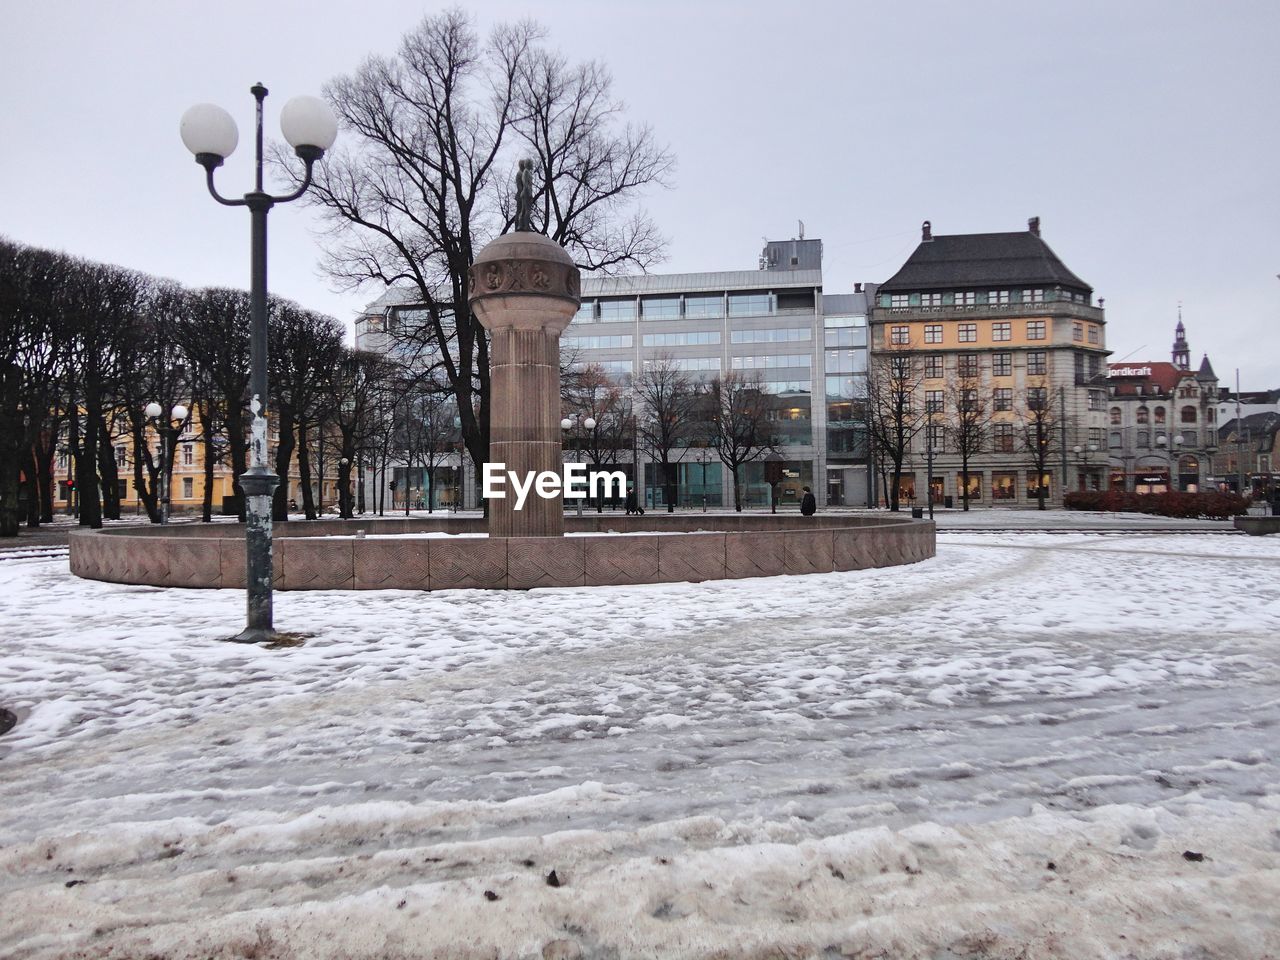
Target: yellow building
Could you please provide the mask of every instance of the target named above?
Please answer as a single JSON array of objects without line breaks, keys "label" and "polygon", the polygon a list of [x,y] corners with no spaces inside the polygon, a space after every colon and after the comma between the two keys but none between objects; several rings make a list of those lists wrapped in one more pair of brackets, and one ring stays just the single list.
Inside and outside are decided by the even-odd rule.
[{"label": "yellow building", "polygon": [[[1101,486],[1105,469],[1106,351],[1105,318],[1101,303],[1093,305],[1092,288],[1068,269],[1041,238],[1039,219],[1032,217],[1025,232],[934,236],[929,221],[924,222],[921,243],[900,270],[875,290],[872,314],[872,354],[908,352],[917,372],[913,409],[923,412],[923,425],[911,447],[900,488],[903,499],[924,501],[926,486],[937,504],[960,502],[963,477],[957,450],[957,407],[966,388],[981,411],[983,438],[969,464],[970,503],[1024,506],[1037,501],[1039,485],[1045,485],[1049,499],[1060,503],[1063,489]],[[1051,453],[1043,476],[1039,475],[1028,441],[1029,410],[1045,409],[1042,419]],[[926,480],[929,443],[934,450],[932,475]]]}]

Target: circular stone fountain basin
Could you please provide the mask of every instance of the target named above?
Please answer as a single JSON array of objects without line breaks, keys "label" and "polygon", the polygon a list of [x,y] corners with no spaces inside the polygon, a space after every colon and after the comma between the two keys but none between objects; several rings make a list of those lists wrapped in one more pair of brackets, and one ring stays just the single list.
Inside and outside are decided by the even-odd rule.
[{"label": "circular stone fountain basin", "polygon": [[[519,589],[715,580],[854,570],[918,562],[936,554],[935,524],[899,516],[678,514],[631,517],[611,513],[565,517],[566,537],[489,538],[484,518],[376,518],[284,522],[273,525],[274,589]],[[81,577],[112,582],[196,588],[243,588],[245,584],[245,528],[237,524],[181,524],[72,532],[70,540],[70,571]]]}]

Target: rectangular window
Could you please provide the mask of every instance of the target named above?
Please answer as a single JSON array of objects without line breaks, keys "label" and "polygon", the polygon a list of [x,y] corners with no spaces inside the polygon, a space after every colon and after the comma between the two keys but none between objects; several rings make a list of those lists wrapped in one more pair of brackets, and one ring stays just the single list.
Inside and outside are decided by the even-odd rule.
[{"label": "rectangular window", "polygon": [[838,316],[833,316],[824,317],[824,326],[828,328],[851,327],[866,327],[866,315]]},{"label": "rectangular window", "polygon": [[1089,430],[1089,441],[1101,447],[1103,440],[1103,428],[1099,427],[1091,427]]},{"label": "rectangular window", "polygon": [[1088,390],[1088,410],[1095,411],[1104,409],[1105,399],[1105,394],[1099,390]]},{"label": "rectangular window", "polygon": [[596,336],[564,337],[560,340],[562,349],[574,350],[587,349],[613,349],[630,348],[633,344],[633,339],[631,335],[620,335],[616,336]]},{"label": "rectangular window", "polygon": [[975,306],[977,296],[975,292],[966,292],[964,293],[956,293],[954,303],[958,306]]},{"label": "rectangular window", "polygon": [[825,360],[826,372],[830,374],[841,374],[864,373],[867,368],[866,351],[858,349],[850,349],[846,350],[825,350]]},{"label": "rectangular window", "polygon": [[1003,388],[995,388],[993,395],[993,403],[995,411],[1011,411],[1013,408],[1013,388],[1001,387]]},{"label": "rectangular window", "polygon": [[[811,340],[811,330],[807,328],[791,328],[784,329],[735,330],[731,332],[731,342],[736,343],[804,342]],[[833,333],[848,333],[852,340],[853,329],[829,332]]]},{"label": "rectangular window", "polygon": [[668,319],[678,319],[680,315],[680,298],[649,298],[641,300],[641,315],[645,320]]},{"label": "rectangular window", "polygon": [[921,295],[921,305],[927,307],[939,307],[943,305],[943,295],[940,293],[925,293]]},{"label": "rectangular window", "polygon": [[992,372],[993,376],[1002,377],[1012,375],[1012,354],[1008,352],[997,352],[992,355]]},{"label": "rectangular window", "polygon": [[938,379],[944,377],[944,357],[941,355],[931,355],[924,358],[924,377],[931,379]]},{"label": "rectangular window", "polygon": [[185,467],[194,465],[193,448],[191,444],[184,444],[182,448],[182,463]]},{"label": "rectangular window", "polygon": [[127,459],[127,449],[124,445],[115,447],[116,462],[118,466],[122,466],[126,465]]},{"label": "rectangular window", "polygon": [[581,303],[579,308],[574,317],[574,322],[592,322],[595,318],[595,301],[589,300]]},{"label": "rectangular window", "polygon": [[972,343],[977,342],[977,323],[961,323],[957,325],[958,338],[958,342],[963,343]]},{"label": "rectangular window", "polygon": [[1026,335],[1028,340],[1044,340],[1046,337],[1046,322],[1042,320],[1031,320],[1026,323],[1027,330]]},{"label": "rectangular window", "polygon": [[688,332],[653,334],[645,334],[642,339],[642,345],[646,347],[663,347],[686,346],[713,345],[721,343],[721,335],[719,331],[692,331]]},{"label": "rectangular window", "polygon": [[909,306],[909,295],[905,294],[895,294],[890,297],[890,306],[893,308],[905,308]]},{"label": "rectangular window", "polygon": [[958,355],[957,368],[958,377],[967,378],[976,378],[979,374],[980,369],[978,355],[973,353],[967,353]]},{"label": "rectangular window", "polygon": [[[968,474],[968,499],[971,501],[981,499],[981,472],[970,471]],[[957,470],[956,477],[956,488],[959,496],[963,496],[964,486],[964,477],[963,472]]]},{"label": "rectangular window", "polygon": [[944,406],[944,392],[941,390],[927,390],[925,393],[925,413],[939,413],[943,412]]},{"label": "rectangular window", "polygon": [[988,304],[995,305],[1006,305],[1010,303],[1011,291],[1006,290],[1002,291],[992,291],[988,292]]},{"label": "rectangular window", "polygon": [[808,354],[792,354],[788,355],[756,356],[752,357],[732,357],[732,367],[736,369],[804,368],[809,369],[812,365],[812,356]]},{"label": "rectangular window", "polygon": [[842,327],[824,330],[824,342],[827,347],[866,347],[866,328]]},{"label": "rectangular window", "polygon": [[[670,361],[676,369],[686,371],[721,371],[721,361],[719,357],[679,357]],[[656,361],[647,358],[644,362],[645,368],[651,368]]]},{"label": "rectangular window", "polygon": [[605,361],[594,361],[593,366],[597,367],[607,374],[612,375],[630,375],[633,371],[633,363],[629,360],[609,360]]},{"label": "rectangular window", "polygon": [[1028,498],[1038,498],[1043,490],[1044,497],[1051,497],[1051,476],[1048,472],[1038,476],[1035,471],[1027,471],[1027,494]]},{"label": "rectangular window", "polygon": [[1139,430],[1136,435],[1136,445],[1140,448],[1150,448],[1150,432],[1146,430]]},{"label": "rectangular window", "polygon": [[1011,322],[996,322],[992,324],[992,337],[993,341],[1000,342],[1010,341],[1012,338],[1012,326]]},{"label": "rectangular window", "polygon": [[710,318],[720,318],[724,316],[724,301],[722,296],[691,296],[685,298],[685,317],[689,319]]},{"label": "rectangular window", "polygon": [[938,344],[943,342],[943,325],[939,324],[927,324],[924,329],[924,342],[928,344]]},{"label": "rectangular window", "polygon": [[1022,292],[1022,301],[1025,303],[1040,303],[1044,301],[1044,289],[1024,289]]},{"label": "rectangular window", "polygon": [[1088,343],[1092,345],[1096,345],[1100,344],[1100,328],[1094,325],[1088,325]]},{"label": "rectangular window", "polygon": [[1084,342],[1084,325],[1079,322],[1074,322],[1072,325],[1072,336],[1074,342]]},{"label": "rectangular window", "polygon": [[1027,390],[1027,397],[1028,409],[1034,411],[1044,410],[1047,408],[1048,396],[1048,389],[1045,387],[1029,387]]},{"label": "rectangular window", "polygon": [[1015,500],[1017,496],[1017,474],[1013,472],[992,472],[992,501],[1002,501]]},{"label": "rectangular window", "polygon": [[188,500],[193,499],[194,495],[193,484],[194,482],[192,477],[182,477],[182,498]]},{"label": "rectangular window", "polygon": [[926,427],[926,434],[925,438],[926,446],[926,450],[932,448],[935,453],[941,453],[945,451],[945,426],[938,424],[931,424]]},{"label": "rectangular window", "polygon": [[907,326],[895,326],[891,328],[891,337],[890,341],[891,345],[908,345],[910,342],[910,328]]},{"label": "rectangular window", "polygon": [[992,432],[993,442],[993,450],[998,453],[1012,453],[1014,449],[1014,424],[1002,423],[993,424]]},{"label": "rectangular window", "polygon": [[636,319],[636,309],[637,305],[635,299],[624,299],[622,300],[600,300],[599,305],[599,317],[602,322],[619,322],[632,320]]},{"label": "rectangular window", "polygon": [[1047,371],[1047,355],[1045,351],[1030,351],[1027,355],[1027,374],[1034,376],[1046,375]]},{"label": "rectangular window", "polygon": [[772,315],[775,311],[775,298],[773,294],[730,294],[728,298],[728,312],[730,317]]}]

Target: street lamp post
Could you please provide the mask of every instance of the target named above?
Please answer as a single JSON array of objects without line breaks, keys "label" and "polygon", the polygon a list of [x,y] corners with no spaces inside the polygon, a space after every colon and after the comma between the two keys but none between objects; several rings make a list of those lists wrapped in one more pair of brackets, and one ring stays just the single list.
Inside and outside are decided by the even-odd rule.
[{"label": "street lamp post", "polygon": [[1073,451],[1079,461],[1083,462],[1083,470],[1081,476],[1081,489],[1085,490],[1089,488],[1090,468],[1090,455],[1098,451],[1098,445],[1095,443],[1089,443],[1086,447],[1078,444],[1073,447]]},{"label": "street lamp post", "polygon": [[[573,430],[572,438],[576,440],[579,454],[583,459],[585,474],[586,461],[583,446],[584,437],[582,431],[593,431],[596,426],[596,420],[589,416],[585,418],[576,413],[573,417],[562,418],[561,425],[562,429],[566,431]],[[581,517],[583,513],[583,497],[577,497],[577,516]]]},{"label": "street lamp post", "polygon": [[1183,444],[1182,436],[1174,435],[1171,440],[1162,435],[1156,438],[1156,446],[1165,451],[1169,468],[1169,475],[1168,489],[1171,493],[1174,489],[1174,469],[1175,459]]},{"label": "street lamp post", "polygon": [[933,487],[932,483],[933,479],[933,462],[935,450],[933,441],[932,430],[930,429],[926,438],[926,449],[927,471],[926,484],[929,518],[934,520],[934,502]]},{"label": "street lamp post", "polygon": [[175,439],[178,432],[188,416],[188,408],[181,404],[176,404],[171,408],[169,420],[162,422],[163,406],[155,401],[150,401],[145,408],[145,416],[151,420],[162,440],[161,464],[161,484],[159,510],[161,524],[167,524],[169,520],[171,491],[170,451],[177,445],[171,441],[171,437]]},{"label": "street lamp post", "polygon": [[707,468],[709,460],[709,453],[705,447],[700,453],[699,458],[701,462],[702,470],[702,503],[703,513],[707,512],[707,495],[706,491],[707,479]]},{"label": "street lamp post", "polygon": [[274,205],[299,199],[311,184],[314,165],[336,139],[337,122],[324,102],[314,97],[298,96],[285,103],[280,118],[282,133],[306,166],[304,180],[294,192],[277,197],[263,190],[263,101],[269,92],[260,82],[250,89],[256,101],[255,154],[255,188],[238,200],[221,197],[214,185],[214,172],[235,149],[239,136],[235,122],[225,110],[213,104],[199,104],[186,110],[180,122],[181,139],[205,170],[208,191],[222,205],[248,207],[251,214],[251,278],[250,465],[239,481],[246,500],[246,581],[247,627],[231,640],[252,643],[279,639],[273,627],[271,516],[271,499],[280,479],[267,466],[268,400],[267,343],[267,215]]}]

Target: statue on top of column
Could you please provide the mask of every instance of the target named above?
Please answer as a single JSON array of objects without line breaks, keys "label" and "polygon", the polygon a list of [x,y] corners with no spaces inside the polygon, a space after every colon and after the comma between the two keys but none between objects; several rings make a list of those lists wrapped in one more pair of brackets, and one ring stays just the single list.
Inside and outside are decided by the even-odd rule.
[{"label": "statue on top of column", "polygon": [[515,180],[516,192],[516,211],[514,227],[515,231],[531,232],[531,217],[533,201],[533,189],[532,176],[534,163],[532,159],[520,159]]}]

